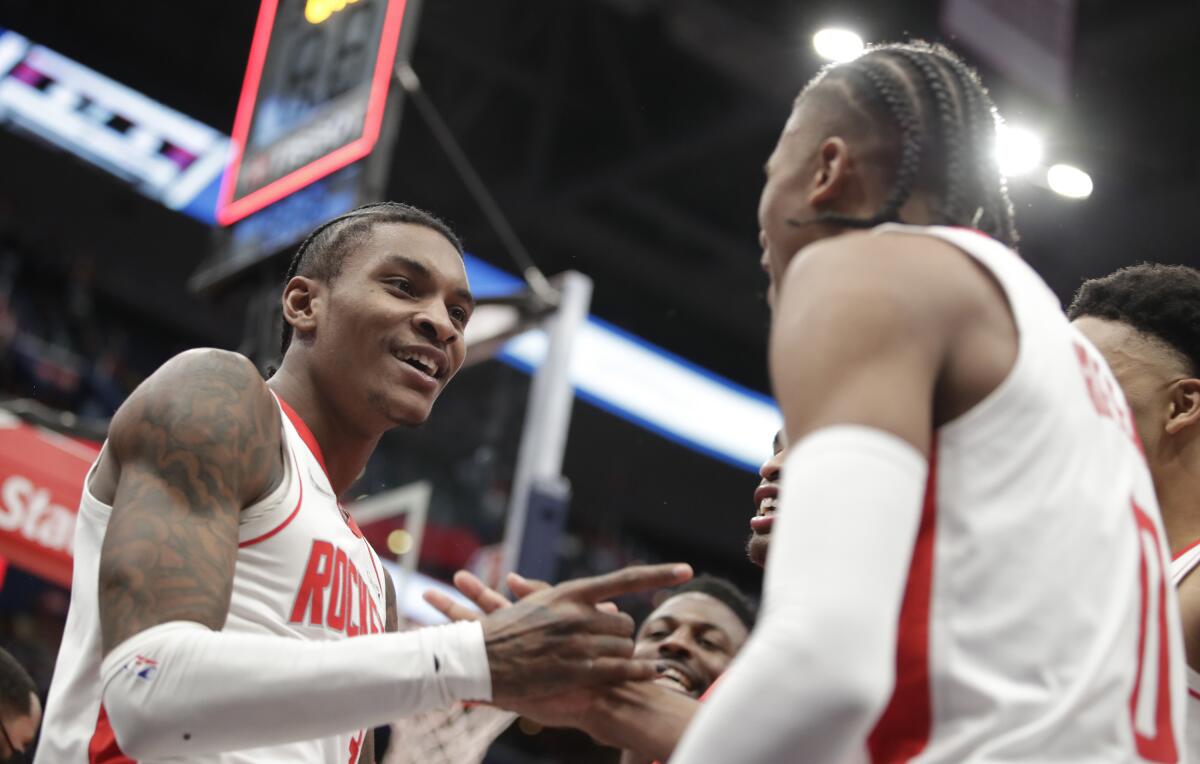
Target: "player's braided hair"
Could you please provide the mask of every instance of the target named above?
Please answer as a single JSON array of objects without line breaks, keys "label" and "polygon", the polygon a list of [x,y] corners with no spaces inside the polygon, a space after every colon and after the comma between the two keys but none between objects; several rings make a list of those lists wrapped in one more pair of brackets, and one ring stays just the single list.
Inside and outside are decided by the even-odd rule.
[{"label": "player's braided hair", "polygon": [[848,85],[849,95],[869,113],[876,129],[891,133],[898,131],[899,158],[891,177],[891,187],[880,209],[871,217],[859,218],[837,213],[822,213],[815,220],[855,228],[866,228],[899,220],[899,210],[917,188],[929,192],[936,204],[934,223],[975,227],[1009,246],[1016,246],[1017,236],[1005,181],[994,155],[996,109],[977,74],[946,47],[915,41],[909,43],[875,46],[854,60],[827,67],[803,89],[799,99],[826,82],[841,81]]},{"label": "player's braided hair", "polygon": [[1191,376],[1200,376],[1200,271],[1183,265],[1167,265],[1155,263],[1143,263],[1121,269],[1107,276],[1084,281],[1067,311],[1070,319],[1086,316],[1121,322],[1164,343],[1188,361]]},{"label": "player's braided hair", "polygon": [[[439,233],[449,241],[461,255],[463,250],[460,240],[445,222],[430,213],[410,205],[394,202],[380,202],[360,207],[328,221],[317,227],[300,245],[292,259],[284,279],[284,287],[296,275],[308,276],[329,283],[337,278],[347,255],[354,246],[360,244],[376,223],[407,223],[425,226]],[[281,337],[281,355],[286,353],[293,335],[292,326],[284,319]]]}]

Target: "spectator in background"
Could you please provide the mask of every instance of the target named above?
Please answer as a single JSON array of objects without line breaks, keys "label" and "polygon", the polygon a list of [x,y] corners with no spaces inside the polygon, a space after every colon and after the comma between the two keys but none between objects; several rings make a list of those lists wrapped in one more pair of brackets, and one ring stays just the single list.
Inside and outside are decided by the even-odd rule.
[{"label": "spectator in background", "polygon": [[16,754],[23,754],[30,749],[41,721],[42,709],[33,681],[29,674],[7,651],[0,649],[0,762],[20,761]]}]

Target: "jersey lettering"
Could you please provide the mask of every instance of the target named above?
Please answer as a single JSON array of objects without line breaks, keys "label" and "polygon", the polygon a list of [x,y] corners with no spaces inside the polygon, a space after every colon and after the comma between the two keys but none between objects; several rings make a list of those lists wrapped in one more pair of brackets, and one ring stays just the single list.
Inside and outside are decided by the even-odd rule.
[{"label": "jersey lettering", "polygon": [[377,607],[360,573],[345,551],[327,541],[314,540],[305,571],[301,579],[288,622],[319,626],[351,636],[382,631],[382,624]]},{"label": "jersey lettering", "polygon": [[1140,453],[1143,449],[1136,431],[1131,413],[1124,401],[1123,395],[1119,394],[1117,384],[1110,374],[1106,373],[1099,360],[1077,341],[1074,345],[1076,357],[1080,367],[1089,396],[1095,410],[1100,416],[1115,421],[1128,438],[1137,446]]},{"label": "jersey lettering", "polygon": [[1166,562],[1163,558],[1157,528],[1149,516],[1133,501],[1132,505],[1139,547],[1139,579],[1141,599],[1136,677],[1130,700],[1130,712],[1137,752],[1145,761],[1160,763],[1177,762],[1178,755],[1173,728],[1170,691],[1170,658],[1167,604]]}]

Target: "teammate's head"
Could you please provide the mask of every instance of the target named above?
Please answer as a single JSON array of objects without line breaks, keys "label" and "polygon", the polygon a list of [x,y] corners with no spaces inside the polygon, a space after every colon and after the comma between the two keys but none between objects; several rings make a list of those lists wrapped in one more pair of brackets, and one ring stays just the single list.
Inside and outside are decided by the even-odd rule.
[{"label": "teammate's head", "polygon": [[787,455],[786,433],[780,429],[773,441],[773,454],[759,469],[761,480],[754,493],[755,512],[751,519],[751,535],[747,542],[747,555],[752,562],[761,567],[765,566],[774,516],[777,510],[782,467]]},{"label": "teammate's head", "polygon": [[1122,388],[1133,415],[1160,497],[1165,495],[1164,482],[1175,465],[1200,469],[1200,271],[1185,266],[1144,263],[1083,283],[1067,312],[1076,325],[1101,351]]},{"label": "teammate's head", "polygon": [[662,669],[658,683],[694,697],[700,697],[724,671],[745,642],[754,623],[756,609],[748,597],[728,580],[708,575],[702,575],[671,591],[671,595],[646,618],[636,634],[634,657],[658,661]]},{"label": "teammate's head", "polygon": [[868,228],[886,222],[972,226],[1013,247],[1017,239],[1012,208],[994,151],[997,117],[995,107],[976,73],[948,48],[916,42],[875,46],[856,59],[825,68],[802,90],[766,167],[767,181],[760,200],[759,219],[764,248],[763,265],[775,281],[793,256],[810,242],[853,228]]},{"label": "teammate's head", "polygon": [[382,203],[359,208],[319,226],[298,249],[288,270],[283,295],[282,369],[307,375],[350,426],[376,428],[380,424],[417,424],[425,420],[436,397],[461,366],[465,357],[463,333],[473,307],[459,240],[446,224],[427,212],[404,204]]},{"label": "teammate's head", "polygon": [[15,760],[16,754],[26,752],[33,740],[40,724],[42,711],[34,683],[27,671],[6,651],[0,648],[0,761]]}]

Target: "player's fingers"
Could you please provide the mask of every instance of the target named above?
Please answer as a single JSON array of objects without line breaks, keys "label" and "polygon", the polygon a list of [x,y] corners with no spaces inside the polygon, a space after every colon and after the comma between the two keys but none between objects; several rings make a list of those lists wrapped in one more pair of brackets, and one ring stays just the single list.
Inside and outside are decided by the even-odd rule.
[{"label": "player's fingers", "polygon": [[593,603],[634,592],[670,587],[688,581],[692,576],[691,566],[684,564],[660,564],[631,566],[608,574],[575,580],[559,585],[563,593],[578,597]]},{"label": "player's fingers", "polygon": [[544,581],[533,579],[528,579],[515,572],[509,573],[506,581],[510,590],[519,599],[523,598],[536,592],[551,588],[551,584]]},{"label": "player's fingers", "polygon": [[482,617],[480,613],[457,602],[445,594],[435,590],[427,590],[422,594],[425,601],[452,621],[471,620],[478,620]]},{"label": "player's fingers", "polygon": [[588,633],[610,635],[629,639],[634,634],[634,621],[628,614],[619,612],[607,612],[597,609],[582,629]]},{"label": "player's fingers", "polygon": [[632,658],[634,647],[631,638],[605,634],[593,634],[585,637],[576,637],[569,644],[567,651],[594,660],[605,657]]},{"label": "player's fingers", "polygon": [[596,608],[602,612],[615,614],[620,611],[615,603],[606,601],[606,602],[597,603]]},{"label": "player's fingers", "polygon": [[655,661],[640,660],[618,657],[602,657],[592,661],[586,670],[584,680],[588,684],[596,685],[615,684],[630,681],[644,681],[654,679],[658,674]]},{"label": "player's fingers", "polygon": [[485,613],[490,613],[511,606],[511,602],[504,596],[489,587],[473,574],[464,570],[460,570],[453,576],[453,581],[456,587]]}]

